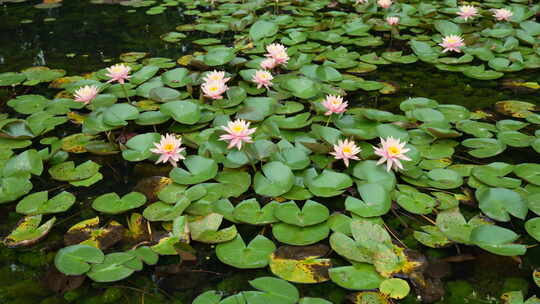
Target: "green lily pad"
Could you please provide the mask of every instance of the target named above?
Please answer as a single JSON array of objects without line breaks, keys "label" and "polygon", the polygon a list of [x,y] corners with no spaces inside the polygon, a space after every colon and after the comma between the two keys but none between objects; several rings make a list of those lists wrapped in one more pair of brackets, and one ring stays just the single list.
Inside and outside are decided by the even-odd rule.
[{"label": "green lily pad", "polygon": [[257,194],[272,197],[276,197],[289,191],[292,187],[294,183],[294,175],[289,167],[280,162],[275,161],[265,164],[262,168],[262,172],[257,172],[254,177],[253,185],[254,189]]},{"label": "green lily pad", "polygon": [[58,213],[66,211],[74,204],[76,199],[74,195],[68,192],[63,191],[50,199],[48,199],[48,191],[42,191],[40,192],[32,193],[24,198],[17,204],[16,211],[21,214],[32,215],[45,214]]},{"label": "green lily pad", "polygon": [[173,181],[179,184],[189,185],[196,184],[206,181],[215,177],[217,173],[218,169],[218,165],[214,160],[203,157],[196,155],[189,155],[183,162],[187,169],[175,168],[170,172],[170,176]]},{"label": "green lily pad", "polygon": [[530,183],[533,184],[540,186],[540,165],[531,163],[523,163],[514,167],[514,171],[513,171],[517,176]]},{"label": "green lily pad", "polygon": [[100,166],[96,163],[90,160],[89,160],[77,166],[76,167],[73,161],[64,162],[51,167],[48,171],[52,178],[61,181],[80,181],[91,177],[98,173]]},{"label": "green lily pad", "polygon": [[192,125],[198,122],[201,118],[201,111],[199,105],[190,101],[171,101],[173,102],[168,102],[160,106],[160,111],[165,114],[171,116],[174,120],[179,122],[183,124]]},{"label": "green lily pad", "polygon": [[115,192],[101,195],[94,200],[91,207],[100,212],[110,214],[119,214],[124,212],[128,210],[138,208],[146,203],[146,197],[142,193],[136,192],[131,192],[125,195],[121,199]]},{"label": "green lily pad", "polygon": [[471,241],[478,246],[485,250],[495,254],[508,256],[523,255],[526,250],[526,246],[521,244],[511,244],[520,237],[511,230],[494,225],[483,225],[473,229],[471,233]]},{"label": "green lily pad", "polygon": [[102,263],[92,265],[92,268],[86,273],[93,281],[100,282],[112,282],[121,280],[129,276],[134,272],[142,269],[142,262],[133,255],[123,252],[116,252],[105,255],[104,259]]},{"label": "green lily pad", "polygon": [[374,266],[363,263],[358,263],[352,266],[346,266],[331,268],[329,272],[331,280],[339,286],[351,290],[362,290],[378,288],[383,281],[383,277],[379,275]]},{"label": "green lily pad", "polygon": [[219,260],[225,264],[241,269],[247,269],[262,268],[267,266],[269,262],[269,256],[276,248],[272,241],[261,235],[258,235],[246,246],[241,236],[237,234],[236,238],[229,242],[218,244],[216,247],[216,254]]},{"label": "green lily pad", "polygon": [[529,220],[525,223],[525,228],[528,234],[530,235],[538,241],[540,242],[540,217],[536,217]]},{"label": "green lily pad", "polygon": [[318,174],[316,170],[312,168],[305,171],[304,176],[304,182],[307,186],[310,192],[317,196],[324,197],[330,197],[338,195],[344,192],[348,187],[352,186],[352,180],[347,174],[341,173],[326,169],[327,170],[323,170],[321,174]]},{"label": "green lily pad", "polygon": [[275,208],[274,215],[276,218],[288,224],[297,226],[302,227],[310,226],[324,222],[329,216],[329,211],[327,207],[321,204],[311,200],[308,200],[303,206],[301,210],[293,201],[288,201],[290,202],[280,204]]},{"label": "green lily pad", "polygon": [[396,299],[402,299],[406,297],[410,292],[410,288],[409,284],[405,280],[397,278],[390,278],[382,281],[379,287],[380,292],[385,295],[391,298]]},{"label": "green lily pad", "polygon": [[274,210],[280,205],[276,201],[272,201],[266,204],[261,208],[257,200],[253,198],[253,199],[244,200],[237,205],[233,211],[233,215],[236,220],[253,225],[264,225],[280,221],[274,216]]},{"label": "green lily pad", "polygon": [[80,275],[88,272],[91,268],[91,264],[98,264],[103,262],[105,257],[101,250],[92,246],[86,245],[74,245],[63,248],[59,250],[55,257],[55,267],[61,272],[67,275]]},{"label": "green lily pad", "polygon": [[143,133],[135,136],[129,139],[126,143],[127,149],[123,150],[122,153],[123,158],[129,161],[135,162],[136,161],[141,161],[149,158],[154,154],[149,150],[156,147],[153,144],[159,142],[161,137],[159,133]]},{"label": "green lily pad", "polygon": [[372,217],[384,215],[390,210],[391,205],[391,201],[388,190],[385,189],[382,185],[374,183],[365,183],[367,184],[362,184],[357,187],[361,199],[350,196],[347,197],[345,201],[345,206],[346,210],[363,217]]},{"label": "green lily pad", "polygon": [[509,214],[521,219],[525,219],[528,210],[525,202],[517,192],[503,188],[481,188],[476,191],[475,196],[479,203],[479,208],[488,216],[496,220],[505,222],[510,220]]},{"label": "green lily pad", "polygon": [[327,254],[329,249],[326,245],[317,245],[300,247],[294,246],[282,246],[273,253],[270,258],[270,271],[281,278],[291,282],[302,283],[321,283],[329,280],[328,271],[332,265],[331,260],[326,258],[320,258]]},{"label": "green lily pad", "polygon": [[306,227],[300,227],[284,223],[277,223],[272,226],[272,231],[275,238],[279,241],[286,244],[300,246],[310,245],[318,242],[324,239],[328,236],[329,232],[329,225],[325,222],[323,223]]},{"label": "green lily pad", "polygon": [[270,298],[270,303],[295,304],[299,299],[299,293],[297,289],[291,284],[283,280],[271,277],[259,277],[259,278],[249,281],[249,284],[253,287],[266,293]]},{"label": "green lily pad", "polygon": [[56,218],[52,218],[40,226],[42,215],[27,216],[25,217],[18,222],[17,226],[3,241],[4,244],[9,247],[14,247],[29,246],[34,244],[46,236],[52,227],[55,222]]},{"label": "green lily pad", "polygon": [[223,65],[231,61],[235,58],[235,51],[233,48],[223,47],[216,47],[214,48],[213,48],[205,55],[203,60],[206,65],[211,66],[216,66]]},{"label": "green lily pad", "polygon": [[278,32],[279,28],[277,24],[273,22],[263,20],[259,20],[252,25],[249,31],[249,35],[250,37],[253,41],[257,41],[263,38],[273,36]]}]

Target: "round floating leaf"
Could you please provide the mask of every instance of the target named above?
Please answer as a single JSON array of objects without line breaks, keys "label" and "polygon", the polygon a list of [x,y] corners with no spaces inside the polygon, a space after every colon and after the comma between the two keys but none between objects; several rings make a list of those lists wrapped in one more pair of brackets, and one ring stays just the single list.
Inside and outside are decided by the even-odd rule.
[{"label": "round floating leaf", "polygon": [[291,169],[287,166],[280,162],[275,161],[265,164],[262,168],[262,172],[257,172],[254,177],[253,186],[256,193],[264,196],[275,197],[279,196],[289,191],[293,186],[295,177]]},{"label": "round floating leaf", "polygon": [[257,200],[253,198],[253,199],[244,200],[237,205],[233,211],[233,215],[236,220],[253,225],[264,225],[276,222],[279,220],[274,216],[274,210],[280,205],[275,200],[265,205],[261,209]]},{"label": "round floating leaf", "polygon": [[379,287],[381,293],[391,298],[396,299],[402,299],[406,297],[410,292],[410,288],[409,284],[405,280],[397,278],[390,278],[382,281]]},{"label": "round floating leaf", "polygon": [[91,267],[90,263],[95,264],[103,262],[105,257],[102,251],[95,247],[87,245],[73,245],[60,249],[55,256],[55,267],[61,272],[67,275],[81,275],[89,271]]},{"label": "round floating leaf", "polygon": [[48,199],[48,192],[46,191],[39,192],[33,193],[27,196],[18,203],[16,209],[18,213],[29,215],[57,213],[63,212],[67,210],[74,204],[76,199],[74,195],[68,192],[63,191],[50,199]]},{"label": "round floating leaf", "polygon": [[353,176],[366,182],[372,184],[378,184],[384,187],[388,192],[394,189],[396,183],[396,179],[395,175],[392,171],[388,171],[382,166],[377,165],[377,162],[372,160],[367,160],[365,161],[361,161],[356,164],[353,169]]},{"label": "round floating leaf", "polygon": [[330,259],[321,259],[320,257],[328,253],[328,247],[324,245],[314,245],[305,247],[285,246],[281,247],[271,255],[270,262],[270,270],[276,275],[288,281],[299,283],[319,283],[329,280],[328,270],[332,265]]},{"label": "round floating leaf", "polygon": [[280,301],[275,303],[289,304],[293,304],[298,302],[299,298],[299,293],[295,286],[283,280],[271,277],[261,277],[248,282],[253,287],[266,293],[273,298]]},{"label": "round floating leaf", "polygon": [[530,235],[538,241],[540,242],[540,217],[536,217],[529,220],[525,223],[525,228],[528,234]]},{"label": "round floating leaf", "polygon": [[29,246],[34,244],[47,235],[50,230],[55,222],[56,218],[52,218],[40,226],[42,215],[37,215],[33,216],[27,216],[20,220],[16,227],[3,241],[6,246],[10,247]]},{"label": "round floating leaf", "polygon": [[495,104],[495,109],[503,114],[511,116],[517,118],[524,118],[534,113],[530,111],[535,111],[539,108],[534,104],[528,102],[513,100],[506,100],[504,101],[500,101]]},{"label": "round floating leaf", "polygon": [[276,248],[272,241],[261,235],[257,235],[247,246],[240,235],[237,235],[236,238],[229,242],[218,244],[216,247],[216,254],[219,260],[224,263],[240,269],[247,269],[262,268],[267,266],[269,262],[269,256]]},{"label": "round floating leaf", "polygon": [[523,163],[514,167],[514,172],[517,176],[530,183],[533,184],[540,186],[540,166],[539,164],[529,163]]},{"label": "round floating leaf", "polygon": [[298,303],[299,304],[332,304],[332,303],[326,300],[319,298],[318,298],[302,297]]},{"label": "round floating leaf", "polygon": [[163,83],[170,87],[175,88],[186,86],[186,85],[191,83],[191,79],[189,76],[189,72],[190,71],[185,68],[178,68],[167,71],[160,76],[163,82]]},{"label": "round floating leaf", "polygon": [[497,138],[503,143],[509,146],[514,147],[527,147],[532,144],[532,143],[535,139],[535,137],[527,135],[517,131],[504,131],[497,134]]},{"label": "round floating leaf", "polygon": [[501,153],[506,149],[506,145],[499,141],[495,139],[487,138],[470,138],[472,139],[467,139],[462,142],[462,145],[474,149],[468,152],[472,156],[479,158],[486,158],[491,157],[497,155]]},{"label": "round floating leaf", "polygon": [[363,263],[359,263],[352,266],[347,266],[332,268],[329,270],[329,274],[332,281],[341,287],[353,290],[364,290],[378,288],[383,279],[376,270],[374,266]]},{"label": "round floating leaf", "polygon": [[196,184],[200,183],[213,178],[216,176],[218,169],[218,165],[214,160],[203,157],[196,155],[191,155],[186,158],[183,162],[188,170],[186,170],[179,168],[175,168],[170,172],[170,176],[173,181],[179,184],[189,185]]},{"label": "round floating leaf", "polygon": [[390,304],[389,300],[387,300],[386,296],[381,294],[377,292],[369,291],[363,291],[365,292],[360,292],[353,295],[353,303],[356,304]]},{"label": "round floating leaf", "polygon": [[284,88],[291,92],[294,96],[303,99],[308,99],[314,97],[320,93],[320,88],[319,84],[308,78],[304,77],[290,77],[292,78],[287,78],[285,82],[281,84]]},{"label": "round floating leaf", "polygon": [[4,73],[0,73],[0,86],[12,86],[17,85],[23,82],[26,78],[25,74],[19,73],[10,72],[6,72]]},{"label": "round floating leaf", "polygon": [[263,20],[259,20],[252,25],[249,31],[249,35],[250,37],[253,41],[257,41],[263,38],[273,36],[278,32],[279,28],[277,24],[273,22]]},{"label": "round floating leaf", "polygon": [[53,178],[60,181],[80,181],[91,177],[98,173],[100,166],[96,163],[90,160],[89,160],[77,166],[76,167],[73,161],[64,162],[54,166],[49,169],[49,173],[51,176]]},{"label": "round floating leaf", "polygon": [[316,170],[312,168],[305,171],[304,176],[304,182],[307,186],[310,192],[317,196],[326,197],[330,197],[339,195],[345,191],[348,187],[352,186],[352,179],[346,173],[341,173],[326,169],[321,174],[317,174]]},{"label": "round floating leaf", "polygon": [[223,47],[215,47],[210,50],[205,56],[204,54],[204,63],[208,65],[209,66],[216,66],[223,65],[231,61],[235,58],[235,51],[233,48]]},{"label": "round floating leaf", "polygon": [[371,217],[384,215],[390,210],[391,204],[391,200],[387,189],[379,184],[371,183],[367,183],[358,186],[358,190],[361,200],[349,195],[345,201],[345,206],[346,210],[363,217]]},{"label": "round floating leaf", "polygon": [[121,198],[115,193],[110,193],[104,194],[98,197],[93,201],[92,206],[95,210],[103,213],[112,214],[119,214],[124,212],[128,210],[138,208],[146,203],[146,197],[142,193],[136,192],[130,192]]},{"label": "round floating leaf", "polygon": [[156,202],[146,207],[143,213],[144,218],[150,221],[170,221],[176,218],[181,215],[186,208],[191,204],[190,200],[185,197],[180,199],[173,205],[161,202],[161,201]]},{"label": "round floating leaf", "polygon": [[526,251],[526,246],[519,244],[512,244],[512,242],[518,239],[519,235],[508,229],[493,225],[482,225],[473,229],[470,236],[470,241],[487,251],[499,255],[510,256],[523,255]]},{"label": "round floating leaf", "polygon": [[222,297],[222,296],[219,292],[211,290],[212,291],[207,291],[203,293],[196,297],[192,303],[193,304],[219,304]]},{"label": "round floating leaf", "polygon": [[218,174],[215,179],[219,182],[224,186],[224,193],[221,195],[226,198],[239,196],[248,190],[251,184],[251,177],[248,172],[233,170],[223,171]]},{"label": "round floating leaf", "polygon": [[141,161],[146,159],[152,156],[154,154],[149,150],[156,147],[153,144],[159,142],[161,137],[159,133],[146,133],[137,135],[129,139],[126,143],[127,149],[122,151],[123,158],[129,161]]},{"label": "round floating leaf", "polygon": [[339,232],[334,232],[331,236],[329,241],[332,248],[334,250],[340,255],[350,260],[358,262],[371,262],[371,253],[363,247],[357,242],[343,233]]},{"label": "round floating leaf", "polygon": [[201,118],[201,113],[199,105],[195,103],[188,101],[172,101],[161,105],[160,110],[161,112],[170,116],[175,120],[183,124],[193,125],[198,122]]},{"label": "round floating leaf", "polygon": [[22,114],[31,114],[39,112],[43,110],[46,106],[49,101],[44,97],[40,95],[19,95],[14,99],[8,100],[7,105],[11,107],[16,111]]},{"label": "round floating leaf", "polygon": [[3,168],[3,176],[7,177],[16,176],[24,176],[27,174],[31,174],[39,176],[43,170],[43,162],[38,152],[34,149],[30,149],[23,152],[14,157],[10,158],[5,164]]},{"label": "round floating leaf", "polygon": [[409,212],[416,214],[427,214],[431,213],[436,204],[436,200],[432,197],[424,193],[415,190],[413,191],[400,191],[396,197],[396,202],[403,208]]},{"label": "round floating leaf", "polygon": [[327,207],[321,204],[311,200],[308,200],[301,209],[292,201],[285,203],[280,204],[275,208],[274,215],[275,217],[284,222],[293,225],[303,227],[309,226],[321,223],[327,220],[329,216],[329,211]]},{"label": "round floating leaf", "polygon": [[279,241],[286,244],[300,246],[310,245],[318,242],[324,239],[328,236],[329,232],[329,228],[327,222],[316,225],[307,227],[300,227],[283,223],[277,223],[272,226],[272,231],[275,238]]},{"label": "round floating leaf", "polygon": [[128,124],[127,120],[134,120],[139,116],[139,112],[137,108],[129,104],[123,103],[115,104],[105,110],[103,118],[103,122],[111,126],[124,126]]},{"label": "round floating leaf", "polygon": [[428,172],[426,175],[428,178],[428,184],[433,187],[441,189],[453,189],[458,187],[463,184],[463,180],[462,176],[455,171],[448,169],[437,168],[439,169],[434,169]]},{"label": "round floating leaf", "polygon": [[93,265],[90,271],[87,272],[88,277],[97,282],[112,282],[116,281],[121,280],[131,275],[135,270],[139,270],[137,266],[141,263],[135,256],[127,253],[121,252],[114,252],[116,253],[107,254],[104,259],[102,263]]},{"label": "round floating leaf", "polygon": [[149,98],[155,101],[164,103],[167,102],[177,100],[180,98],[181,94],[180,92],[176,90],[171,88],[158,86],[158,87],[151,88],[148,94]]},{"label": "round floating leaf", "polygon": [[477,200],[478,200],[480,209],[488,216],[499,221],[510,221],[510,214],[521,219],[525,219],[528,209],[524,201],[517,192],[503,188],[486,188],[488,187],[478,189],[475,194]]}]

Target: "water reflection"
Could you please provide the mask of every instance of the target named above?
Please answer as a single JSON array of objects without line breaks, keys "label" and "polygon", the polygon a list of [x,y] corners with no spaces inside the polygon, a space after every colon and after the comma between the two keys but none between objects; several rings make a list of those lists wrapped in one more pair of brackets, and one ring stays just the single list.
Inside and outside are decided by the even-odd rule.
[{"label": "water reflection", "polygon": [[[88,1],[64,1],[60,7],[45,9],[32,8],[33,2],[6,4],[0,12],[0,41],[2,41],[2,61],[0,65],[0,72],[19,70],[34,65],[48,65],[52,67],[65,69],[72,73],[88,72],[103,67],[105,58],[115,60],[121,53],[129,51],[144,51],[156,56],[176,58],[186,51],[186,47],[181,44],[168,44],[159,39],[160,35],[173,30],[176,25],[186,22],[180,9],[169,9],[161,15],[149,16],[145,14],[145,9],[137,9],[131,13],[125,12],[133,8],[117,5],[107,5],[93,4]],[[47,23],[45,18],[55,18]],[[31,23],[20,22],[28,19]]]}]

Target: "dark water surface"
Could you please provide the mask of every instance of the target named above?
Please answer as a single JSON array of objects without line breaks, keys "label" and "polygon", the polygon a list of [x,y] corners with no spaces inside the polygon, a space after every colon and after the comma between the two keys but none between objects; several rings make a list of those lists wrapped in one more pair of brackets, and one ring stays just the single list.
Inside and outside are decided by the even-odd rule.
[{"label": "dark water surface", "polygon": [[[6,3],[0,6],[0,72],[13,71],[36,65],[41,65],[64,69],[70,74],[94,71],[108,64],[102,62],[108,60],[117,61],[120,54],[130,51],[150,52],[154,56],[176,58],[186,51],[184,45],[167,43],[160,39],[160,35],[174,30],[175,26],[187,22],[179,7],[170,7],[163,14],[150,16],[145,13],[146,9],[142,8],[137,9],[116,4],[94,4],[86,0],[65,0],[60,7],[49,9],[36,9],[32,5],[40,2]],[[33,23],[20,23],[30,19]],[[46,18],[55,18],[51,22]]]}]

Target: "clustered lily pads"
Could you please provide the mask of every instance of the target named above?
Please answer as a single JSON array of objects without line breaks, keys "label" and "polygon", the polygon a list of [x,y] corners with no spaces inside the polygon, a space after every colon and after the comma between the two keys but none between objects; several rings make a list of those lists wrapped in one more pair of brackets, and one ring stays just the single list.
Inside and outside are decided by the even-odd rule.
[{"label": "clustered lily pads", "polygon": [[[264,1],[230,2],[168,1],[147,11],[151,15],[182,2],[199,19],[161,37],[167,42],[178,43],[195,30],[212,34],[235,33],[222,40],[214,38],[199,39],[200,50],[175,61],[132,53],[120,57],[122,63],[79,77],[65,77],[65,71],[39,67],[0,74],[0,86],[37,89],[8,99],[6,113],[0,114],[0,203],[22,215],[19,223],[3,241],[7,247],[31,246],[47,236],[58,220],[76,209],[91,208],[96,216],[75,223],[64,233],[64,246],[56,253],[55,268],[67,275],[85,275],[97,283],[123,280],[148,265],[160,264],[160,256],[187,256],[195,243],[210,244],[219,262],[240,269],[268,268],[276,277],[260,277],[249,282],[258,291],[246,291],[225,297],[211,290],[202,294],[192,303],[331,303],[323,299],[303,297],[292,283],[315,284],[329,281],[350,291],[353,303],[387,303],[407,297],[411,290],[420,295],[431,278],[426,271],[429,262],[423,251],[459,245],[474,247],[501,256],[523,256],[540,241],[540,166],[536,161],[540,152],[540,107],[521,100],[497,100],[494,112],[472,110],[421,96],[404,99],[394,111],[370,108],[357,103],[354,97],[367,91],[391,94],[388,83],[359,77],[385,65],[427,62],[439,69],[482,80],[501,78],[505,73],[540,67],[540,24],[535,21],[540,5],[521,1],[485,1],[478,16],[467,21],[457,15],[458,3],[452,0],[431,2],[346,1],[302,3],[276,2],[272,13]],[[99,191],[120,164],[134,173],[126,178],[139,183],[134,187],[119,186],[109,191]],[[400,219],[402,214],[414,220],[412,236],[416,245],[410,249],[388,222]],[[496,21],[489,10],[508,8],[513,14],[508,21]],[[372,51],[390,39],[401,50]],[[447,46],[451,36],[463,37],[463,45]],[[99,194],[86,203],[85,188],[95,189]],[[127,1],[123,5],[149,6],[155,1]],[[504,295],[533,304],[536,298],[524,301],[521,293]],[[461,52],[459,57],[444,52],[438,45]],[[201,13],[201,5],[213,7]]]}]

